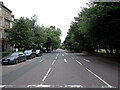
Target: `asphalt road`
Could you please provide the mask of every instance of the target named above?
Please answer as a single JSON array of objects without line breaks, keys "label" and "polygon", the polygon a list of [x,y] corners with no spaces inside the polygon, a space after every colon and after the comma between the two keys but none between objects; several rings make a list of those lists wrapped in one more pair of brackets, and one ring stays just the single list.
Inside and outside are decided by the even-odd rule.
[{"label": "asphalt road", "polygon": [[44,88],[48,87],[53,88],[118,88],[118,63],[103,57],[95,56],[83,55],[85,54],[71,53],[70,52],[63,50],[59,49],[51,53],[46,53],[42,55],[44,56],[34,58],[18,64],[12,65],[8,65],[2,66],[2,85],[0,85],[0,87],[11,87],[20,88],[18,87],[27,88]]}]

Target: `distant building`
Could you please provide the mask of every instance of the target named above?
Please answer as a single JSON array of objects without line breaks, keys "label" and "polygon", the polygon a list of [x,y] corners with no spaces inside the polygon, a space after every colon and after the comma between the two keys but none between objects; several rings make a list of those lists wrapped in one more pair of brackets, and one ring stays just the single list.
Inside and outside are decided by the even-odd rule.
[{"label": "distant building", "polygon": [[6,36],[7,38],[7,33],[10,28],[12,28],[12,26],[14,22],[13,22],[14,20],[14,16],[12,15],[12,11],[5,6],[4,7],[4,3],[0,1],[0,52],[3,51],[8,50],[6,49],[10,49],[10,45],[7,43],[7,39]]}]

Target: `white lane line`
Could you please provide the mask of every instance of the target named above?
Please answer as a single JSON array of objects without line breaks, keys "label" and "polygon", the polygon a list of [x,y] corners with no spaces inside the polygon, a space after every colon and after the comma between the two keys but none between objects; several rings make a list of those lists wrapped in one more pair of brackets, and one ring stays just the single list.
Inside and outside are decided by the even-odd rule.
[{"label": "white lane line", "polygon": [[39,84],[41,85],[29,85],[26,87],[39,87],[37,88],[42,87],[51,87],[51,85],[45,85]]},{"label": "white lane line", "polygon": [[58,58],[59,54],[59,52],[57,55]]},{"label": "white lane line", "polygon": [[53,66],[54,64],[56,60],[55,59],[52,63]]},{"label": "white lane line", "polygon": [[77,60],[76,60],[81,66],[83,64],[81,63]]},{"label": "white lane line", "polygon": [[7,85],[0,85],[0,88],[2,88],[6,86]]},{"label": "white lane line", "polygon": [[57,55],[56,58],[54,59],[57,59]]},{"label": "white lane line", "polygon": [[38,62],[40,62],[44,61],[42,60],[40,61]]},{"label": "white lane line", "polygon": [[86,86],[78,85],[45,85],[39,84],[41,85],[27,85],[27,87],[38,87],[36,88],[41,87],[51,87],[55,88],[58,87],[58,88],[60,87],[63,88],[61,87],[65,88],[63,87],[68,88],[66,87],[73,88],[82,88]]},{"label": "white lane line", "polygon": [[86,62],[90,62],[90,60],[84,59]]},{"label": "white lane line", "polygon": [[64,54],[61,55],[64,56]]},{"label": "white lane line", "polygon": [[74,57],[70,57],[73,59],[74,59]]},{"label": "white lane line", "polygon": [[67,62],[66,58],[65,60],[64,58],[64,62]]},{"label": "white lane line", "polygon": [[42,82],[44,82],[51,70],[51,69],[50,67],[48,71],[42,80]]},{"label": "white lane line", "polygon": [[55,59],[57,59],[59,55],[59,53],[58,53]]},{"label": "white lane line", "polygon": [[67,87],[74,88],[83,88],[83,86],[81,85],[65,85],[65,87],[66,87],[69,88]]},{"label": "white lane line", "polygon": [[97,75],[87,68],[85,69],[88,71],[100,80],[110,88],[111,88],[113,87],[104,80]]},{"label": "white lane line", "polygon": [[88,60],[86,60],[86,62],[91,62]]}]

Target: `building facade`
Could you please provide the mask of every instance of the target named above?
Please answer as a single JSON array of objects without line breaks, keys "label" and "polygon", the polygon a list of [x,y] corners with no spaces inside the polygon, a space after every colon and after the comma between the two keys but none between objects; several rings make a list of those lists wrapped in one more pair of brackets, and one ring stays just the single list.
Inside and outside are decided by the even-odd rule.
[{"label": "building facade", "polygon": [[12,28],[12,26],[14,22],[13,23],[14,19],[13,21],[14,16],[12,15],[12,11],[6,7],[5,7],[3,2],[0,2],[0,52],[3,51],[4,51],[11,48],[9,44],[7,42],[7,36],[8,34],[7,33],[10,28]]}]

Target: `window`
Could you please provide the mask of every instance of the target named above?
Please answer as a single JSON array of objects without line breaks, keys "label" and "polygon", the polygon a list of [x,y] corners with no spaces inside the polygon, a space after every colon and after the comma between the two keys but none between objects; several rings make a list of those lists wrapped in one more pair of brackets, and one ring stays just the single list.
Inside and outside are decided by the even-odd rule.
[{"label": "window", "polygon": [[4,32],[4,38],[7,38],[8,34],[7,32]]},{"label": "window", "polygon": [[0,29],[0,38],[2,38],[2,31]]},{"label": "window", "polygon": [[0,15],[2,15],[2,8],[0,8]]},{"label": "window", "polygon": [[9,21],[5,20],[5,28],[9,28],[10,26]]},{"label": "window", "polygon": [[5,12],[5,17],[9,18],[9,13],[7,12]]},{"label": "window", "polygon": [[0,16],[0,26],[2,26],[2,18]]}]

